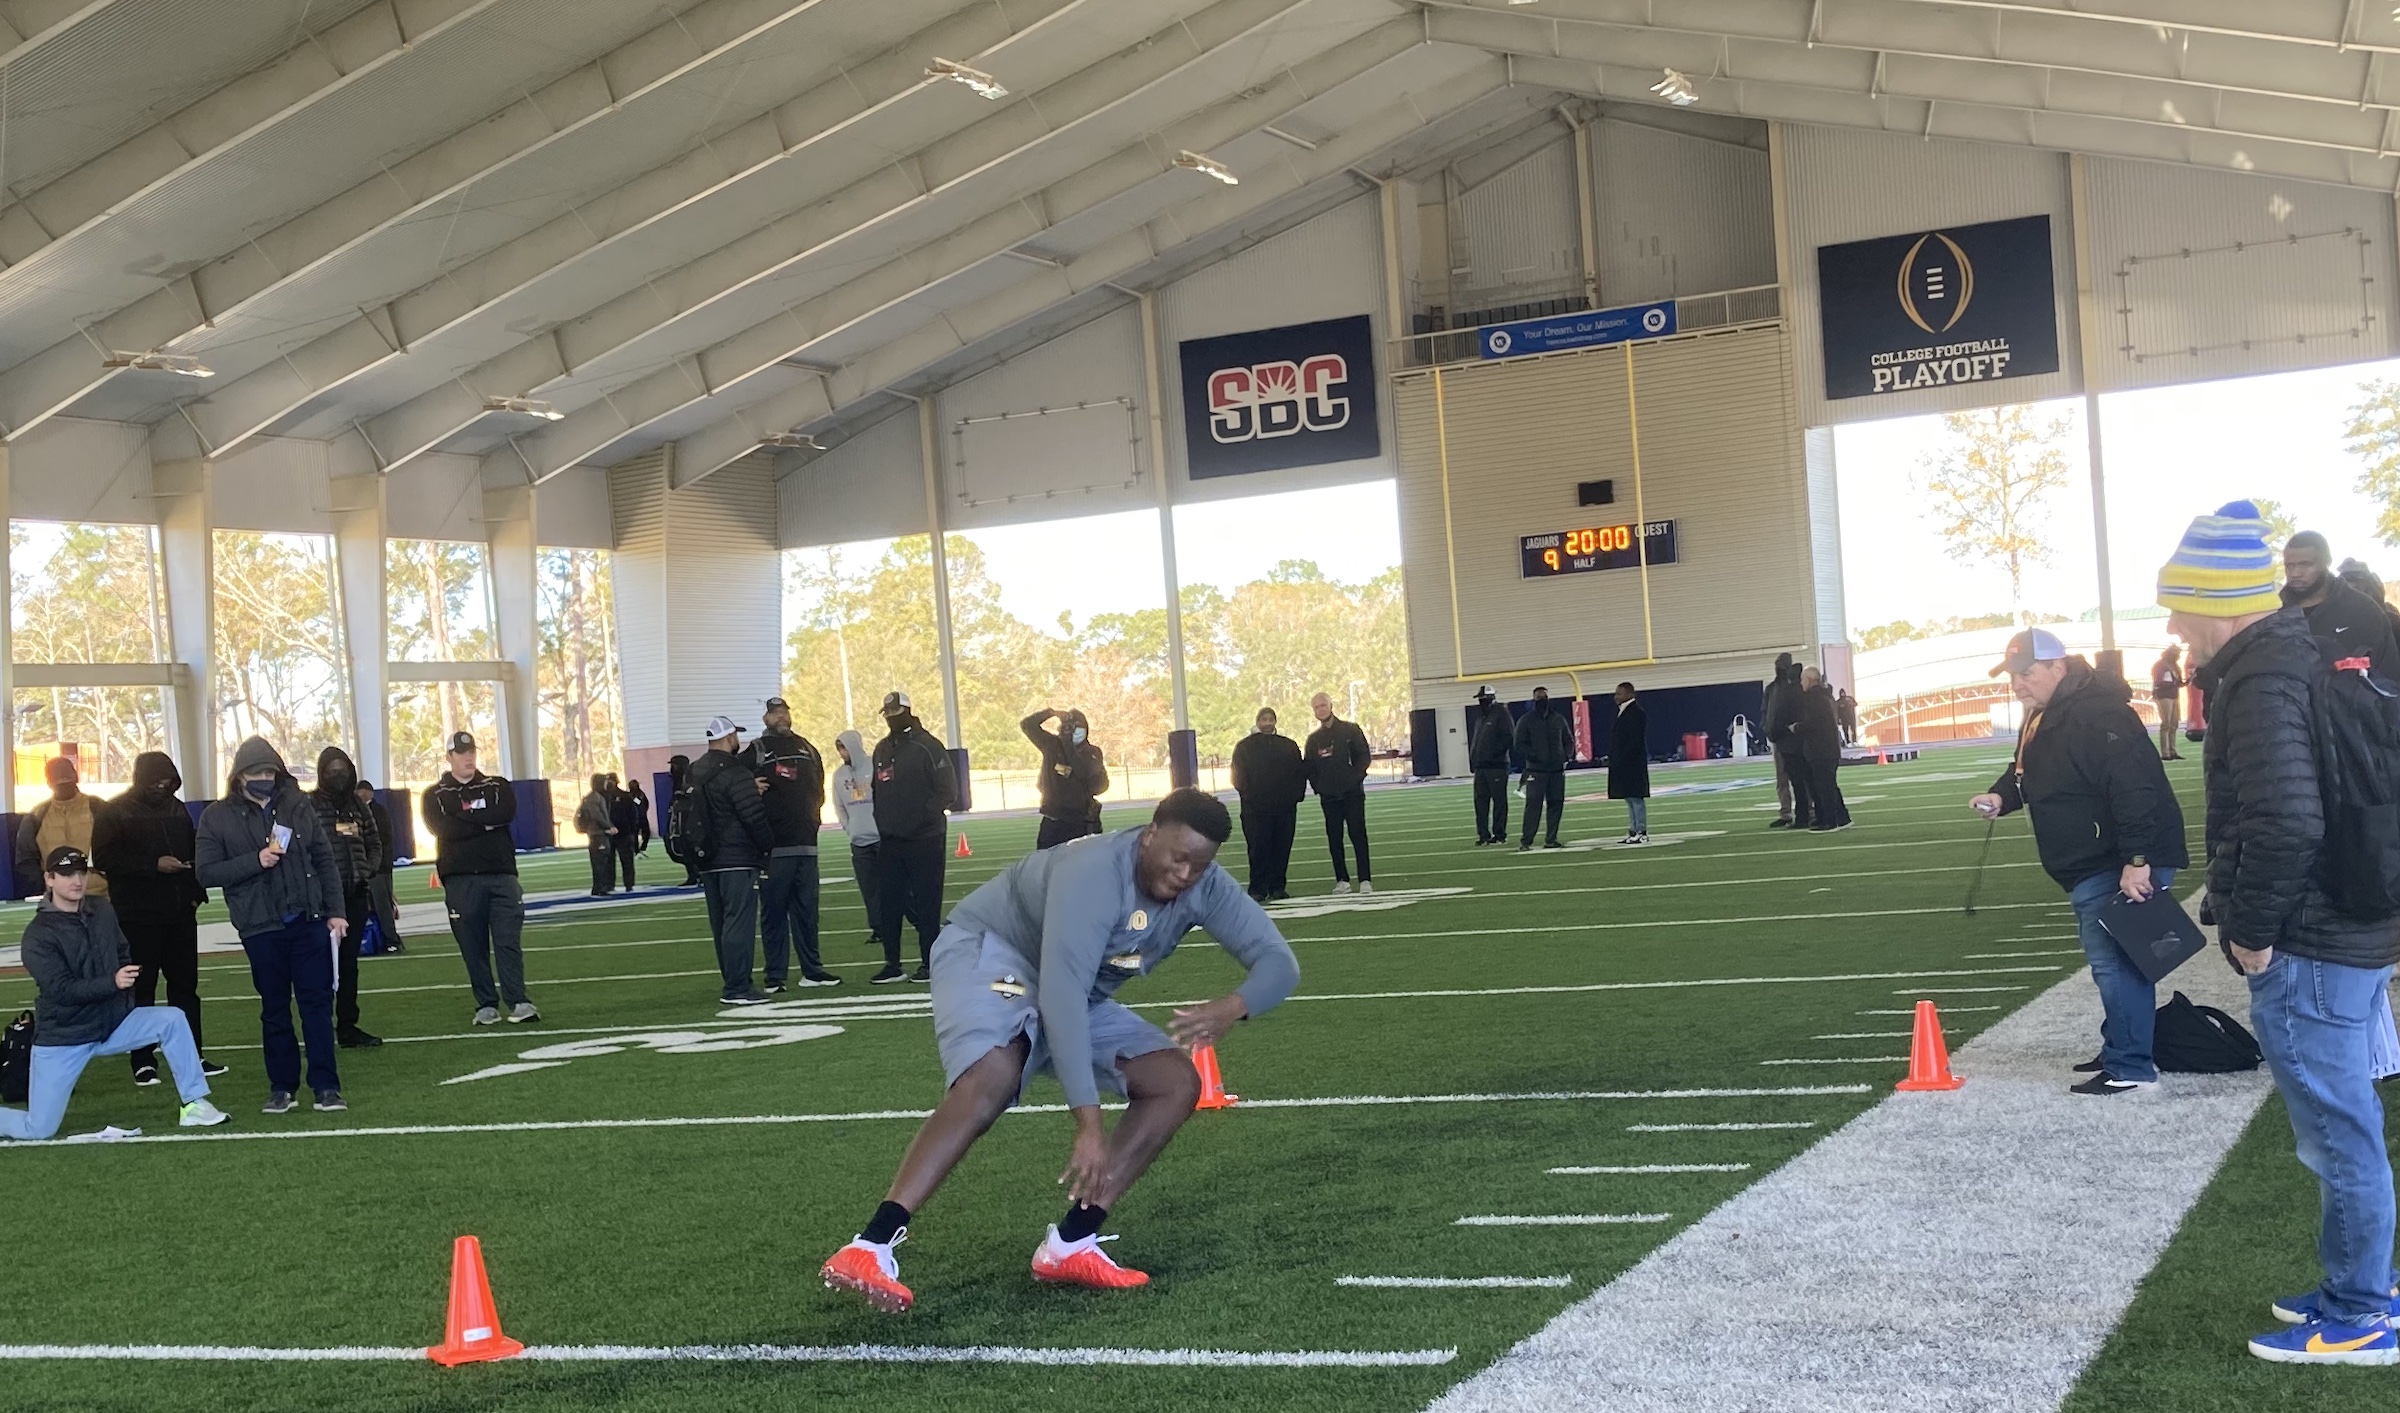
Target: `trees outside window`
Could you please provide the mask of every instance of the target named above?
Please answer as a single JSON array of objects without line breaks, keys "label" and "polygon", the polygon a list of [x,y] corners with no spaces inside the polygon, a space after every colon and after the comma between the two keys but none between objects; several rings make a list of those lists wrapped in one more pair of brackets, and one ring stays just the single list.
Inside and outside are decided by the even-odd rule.
[{"label": "trees outside window", "polygon": [[[325,745],[347,746],[354,739],[332,542],[327,536],[219,530],[214,535],[215,582],[214,617],[216,736],[222,758],[229,762],[241,739],[256,733],[275,744],[298,777],[312,780],[315,759]],[[222,790],[222,782],[191,782],[192,791],[213,795]]]},{"label": "trees outside window", "polygon": [[[166,653],[160,610],[156,535],[151,527],[79,523],[11,522],[13,658],[20,663],[143,663],[164,661]],[[73,749],[82,775],[103,791],[127,779],[134,754],[166,747],[166,706],[161,688],[78,688],[21,689],[13,702],[19,756],[14,782],[40,790],[43,762],[63,749]]]}]

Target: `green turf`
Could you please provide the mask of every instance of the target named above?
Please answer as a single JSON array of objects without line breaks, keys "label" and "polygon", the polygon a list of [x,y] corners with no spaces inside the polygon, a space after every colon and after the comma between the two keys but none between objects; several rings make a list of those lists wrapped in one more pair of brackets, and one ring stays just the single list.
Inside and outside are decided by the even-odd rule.
[{"label": "green turf", "polygon": [[[1902,1068],[1889,1062],[1768,1068],[1760,1060],[1904,1054],[1907,1005],[1922,993],[1943,1001],[1956,1045],[2075,965],[2066,907],[2018,826],[2003,829],[1974,918],[1957,908],[1985,830],[1962,805],[1994,767],[1990,753],[1942,753],[1913,765],[1845,771],[1860,824],[1834,837],[1771,832],[1763,762],[1661,772],[1661,786],[1749,780],[1746,788],[1654,800],[1653,833],[1725,832],[1641,852],[1534,854],[1475,849],[1462,787],[1379,792],[1370,803],[1379,887],[1471,892],[1287,923],[1304,967],[1303,999],[1237,1032],[1222,1049],[1230,1087],[1252,1098],[1867,1085],[1862,1094],[1244,1109],[1198,1116],[1114,1217],[1117,1256],[1154,1274],[1149,1290],[1117,1295],[1034,1289],[1024,1263],[1058,1203],[1070,1123],[1059,1113],[1005,1118],[922,1214],[902,1259],[919,1308],[889,1320],[819,1288],[813,1269],[871,1213],[914,1124],[901,1120],[0,1150],[10,1216],[0,1344],[424,1345],[439,1338],[451,1238],[481,1235],[509,1333],[549,1344],[977,1344],[1252,1350],[1458,1350],[1441,1368],[1318,1371],[822,1365],[283,1365],[17,1363],[0,1365],[0,1408],[678,1409],[1043,1407],[1080,1397],[1130,1410],[1379,1409],[1421,1406],[1710,1209],[1880,1098]],[[365,965],[364,1023],[404,1043],[342,1057],[351,1113],[264,1118],[252,1001],[238,957],[204,958],[212,1050],[236,1066],[217,1091],[241,1131],[636,1117],[843,1114],[931,1105],[941,1081],[926,1019],[839,1018],[842,1034],[769,1048],[682,1056],[638,1049],[460,1085],[441,1081],[617,1027],[720,1026],[716,978],[696,899],[540,920],[526,935],[542,1027],[471,1029],[459,960],[439,936]],[[172,1123],[169,1090],[133,1090],[120,1062],[100,1061],[80,1090],[66,1130]],[[1238,972],[1215,948],[1189,946],[1124,999],[1155,1004],[1222,993]],[[1378,1290],[1335,1287],[1339,1275],[1572,1275],[1569,1290]],[[857,995],[871,966],[854,888],[827,883],[826,949]],[[969,820],[976,857],[952,865],[952,899],[1030,846],[1031,820]],[[1463,1214],[1671,1212],[1664,1225],[1468,1229]],[[1741,1174],[1550,1176],[1553,1165],[1748,1162]],[[1987,974],[1601,990],[1514,990],[1899,971]],[[1322,893],[1329,874],[1313,805],[1305,810],[1294,887]],[[1628,1124],[1814,1120],[1816,1129],[1636,1135]],[[1621,834],[1621,806],[1570,804],[1570,840]],[[581,856],[534,865],[573,887]],[[0,1007],[22,1004],[30,985],[0,974]],[[2088,1391],[2085,1408],[2162,1405]]]}]

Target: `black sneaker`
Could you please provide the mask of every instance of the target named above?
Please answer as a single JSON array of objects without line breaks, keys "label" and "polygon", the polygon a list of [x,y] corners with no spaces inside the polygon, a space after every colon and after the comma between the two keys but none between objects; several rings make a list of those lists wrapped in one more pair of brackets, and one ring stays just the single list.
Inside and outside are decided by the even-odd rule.
[{"label": "black sneaker", "polygon": [[2103,1071],[2084,1082],[2071,1086],[2070,1092],[2081,1095],[2094,1096],[2108,1096],[2132,1093],[2157,1088],[2157,1081],[2133,1081],[2121,1080]]},{"label": "black sneaker", "polygon": [[1562,842],[1556,839],[1547,839],[1542,846],[1546,849],[1563,849],[1565,846]]},{"label": "black sneaker", "polygon": [[201,1062],[201,1069],[204,1076],[212,1078],[222,1076],[228,1072],[228,1067],[220,1063],[203,1058]]},{"label": "black sneaker", "polygon": [[1534,846],[1530,841],[1521,843],[1518,847],[1518,852],[1528,852],[1532,850]]},{"label": "black sneaker", "polygon": [[910,973],[908,978],[911,982],[921,984],[929,984],[931,979],[929,968],[921,964]]},{"label": "black sneaker", "polygon": [[771,998],[765,993],[754,987],[743,992],[720,997],[721,1004],[735,1006],[747,1006],[767,1003]]},{"label": "black sneaker", "polygon": [[384,1044],[381,1038],[356,1027],[352,1027],[337,1032],[337,1043],[340,1048],[349,1049],[365,1049],[378,1048]]},{"label": "black sneaker", "polygon": [[154,1064],[136,1067],[133,1071],[133,1083],[140,1087],[153,1087],[160,1083],[159,1071]]},{"label": "black sneaker", "polygon": [[263,1113],[274,1115],[289,1113],[295,1108],[295,1096],[291,1091],[271,1091],[269,1099],[262,1108]]},{"label": "black sneaker", "polygon": [[2093,1074],[2102,1072],[2104,1067],[2100,1057],[2096,1056],[2092,1059],[2072,1067],[2072,1072],[2080,1074]]},{"label": "black sneaker", "polygon": [[1267,902],[1278,902],[1288,900],[1291,895],[1285,890],[1278,889],[1270,893],[1267,898]]},{"label": "black sneaker", "polygon": [[833,987],[842,985],[844,979],[830,973],[820,972],[805,975],[797,985],[805,987]]},{"label": "black sneaker", "polygon": [[315,1093],[313,1108],[320,1112],[345,1112],[348,1106],[339,1090],[328,1090]]},{"label": "black sneaker", "polygon": [[779,995],[784,989],[784,983],[780,981],[766,982],[761,989],[769,996]]},{"label": "black sneaker", "polygon": [[870,984],[879,985],[900,982],[908,980],[908,973],[897,964],[890,964],[880,970],[870,978]]},{"label": "black sneaker", "polygon": [[1767,827],[1771,829],[1788,829],[1794,827],[1793,819],[1786,817],[1780,817],[1768,823]]}]

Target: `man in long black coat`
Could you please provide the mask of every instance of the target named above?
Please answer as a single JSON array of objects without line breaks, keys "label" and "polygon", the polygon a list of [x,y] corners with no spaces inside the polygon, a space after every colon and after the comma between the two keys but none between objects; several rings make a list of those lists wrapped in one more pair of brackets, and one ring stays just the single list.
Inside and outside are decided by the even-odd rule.
[{"label": "man in long black coat", "polygon": [[1279,734],[1277,713],[1271,708],[1263,708],[1256,714],[1254,732],[1235,745],[1232,757],[1232,781],[1240,801],[1240,817],[1248,858],[1247,893],[1261,903],[1288,898],[1288,868],[1296,831],[1296,815],[1307,788],[1307,768],[1298,742]]},{"label": "man in long black coat", "polygon": [[1630,682],[1619,682],[1614,693],[1617,709],[1609,750],[1607,792],[1611,798],[1626,801],[1629,811],[1628,833],[1621,842],[1635,846],[1649,841],[1646,808],[1651,791],[1646,730],[1646,715]]}]

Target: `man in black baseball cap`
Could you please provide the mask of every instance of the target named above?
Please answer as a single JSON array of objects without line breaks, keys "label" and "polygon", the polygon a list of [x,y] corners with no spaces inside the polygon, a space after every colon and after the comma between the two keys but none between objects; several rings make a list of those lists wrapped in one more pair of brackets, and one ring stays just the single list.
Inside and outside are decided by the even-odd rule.
[{"label": "man in black baseball cap", "polygon": [[763,716],[764,732],[743,751],[743,758],[756,777],[774,837],[761,883],[765,962],[764,991],[777,994],[788,982],[791,956],[798,955],[801,986],[833,986],[842,980],[823,967],[819,949],[820,887],[818,840],[825,800],[825,769],[820,753],[809,740],[793,731],[790,706],[779,696],[767,699]]},{"label": "man in black baseball cap", "polygon": [[[882,706],[888,735],[873,748],[874,811],[879,833],[883,912],[890,931],[884,938],[886,964],[870,981],[876,984],[930,980],[929,960],[932,943],[939,930],[946,861],[947,814],[958,802],[955,768],[947,748],[918,721],[907,693],[895,690],[886,694]],[[918,931],[920,964],[912,974],[902,968],[900,929],[903,918]]]},{"label": "man in black baseball cap", "polygon": [[507,779],[483,774],[477,767],[477,743],[471,732],[457,731],[447,741],[448,771],[423,794],[422,816],[436,843],[436,869],[443,888],[451,929],[463,956],[477,1005],[473,1023],[486,1026],[504,1018],[515,1024],[540,1020],[525,987],[521,941],[524,909],[511,828],[516,815],[516,796]]}]

